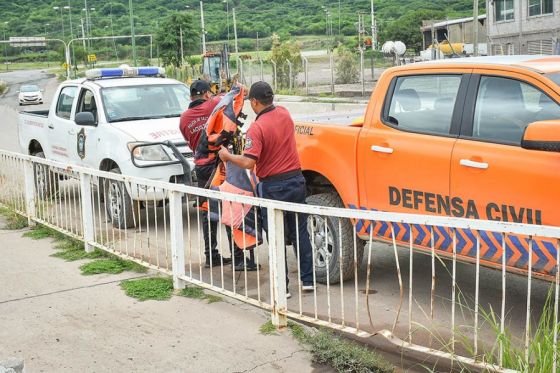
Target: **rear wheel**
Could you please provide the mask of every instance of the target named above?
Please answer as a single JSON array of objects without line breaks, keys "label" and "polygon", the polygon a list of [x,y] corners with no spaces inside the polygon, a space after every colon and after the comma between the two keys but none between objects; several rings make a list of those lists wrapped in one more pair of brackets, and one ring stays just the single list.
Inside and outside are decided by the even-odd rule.
[{"label": "rear wheel", "polygon": [[[328,278],[331,284],[340,282],[341,278],[341,270],[343,280],[351,279],[354,275],[354,259],[359,264],[362,258],[364,246],[360,242],[356,242],[356,258],[354,258],[354,241],[358,239],[354,235],[353,225],[349,219],[340,219],[333,217],[318,215],[308,215],[308,229],[311,239],[314,252],[314,264],[317,282],[326,283]],[[335,207],[342,207],[344,206],[339,196],[335,193],[325,193],[310,196],[306,199],[308,204],[313,205]]]},{"label": "rear wheel", "polygon": [[[113,227],[120,229],[129,228],[134,228],[136,225],[133,203],[124,183],[123,182],[110,179],[103,179],[104,201],[107,214],[110,218]],[[120,168],[114,168],[108,172],[119,174],[121,174]]]},{"label": "rear wheel", "polygon": [[[33,164],[34,172],[34,179],[36,192],[37,196],[41,199],[46,199],[57,194],[59,187],[59,179],[57,174],[52,171],[50,167],[43,164],[35,163]],[[46,158],[44,152],[41,151],[34,154],[33,155],[37,157],[45,159]]]}]

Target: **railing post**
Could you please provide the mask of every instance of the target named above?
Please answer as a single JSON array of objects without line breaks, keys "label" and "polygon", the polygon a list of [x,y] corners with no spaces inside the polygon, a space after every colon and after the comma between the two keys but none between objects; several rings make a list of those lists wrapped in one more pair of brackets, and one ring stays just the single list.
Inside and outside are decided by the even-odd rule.
[{"label": "railing post", "polygon": [[172,258],[173,284],[175,289],[185,289],[185,282],[178,277],[180,276],[185,276],[184,238],[183,233],[183,223],[182,200],[182,193],[175,191],[170,191],[169,197],[170,231],[170,235]]},{"label": "railing post", "polygon": [[334,69],[334,59],[332,50],[329,49],[328,51],[329,57],[329,62],[331,82],[331,93],[334,97],[335,93],[335,88]]},{"label": "railing post", "polygon": [[287,318],[286,314],[287,308],[286,287],[286,281],[284,229],[284,224],[283,211],[277,209],[267,208],[268,228],[269,260],[270,276],[270,284],[271,302],[272,308],[271,317],[273,325],[280,329],[287,326]]},{"label": "railing post", "polygon": [[34,166],[32,161],[28,160],[29,161],[24,161],[24,181],[26,209],[26,213],[28,218],[28,222],[30,226],[34,224],[33,220],[36,216],[35,193]]},{"label": "railing post", "polygon": [[80,189],[82,205],[82,213],[83,233],[83,237],[85,245],[85,252],[93,252],[95,247],[90,244],[94,241],[94,214],[92,200],[91,175],[83,173],[80,173]]}]

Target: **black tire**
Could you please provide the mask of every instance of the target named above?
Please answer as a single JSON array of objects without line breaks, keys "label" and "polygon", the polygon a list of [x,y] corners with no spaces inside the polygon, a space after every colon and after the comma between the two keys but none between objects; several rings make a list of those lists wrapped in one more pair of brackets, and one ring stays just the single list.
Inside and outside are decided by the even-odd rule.
[{"label": "black tire", "polygon": [[[102,179],[104,195],[104,202],[107,215],[111,221],[113,227],[120,229],[136,227],[136,221],[134,211],[134,206],[124,183],[122,182],[109,179]],[[115,168],[108,171],[117,174],[121,174],[120,168]]]},{"label": "black tire", "polygon": [[[59,189],[59,178],[57,174],[51,170],[49,166],[41,164],[35,163],[33,164],[34,170],[34,182],[35,186],[36,194],[40,199],[47,199],[57,194]],[[32,154],[37,157],[45,159],[46,157],[43,151]]]},{"label": "black tire", "polygon": [[[359,239],[354,234],[352,223],[349,219],[340,219],[340,226],[338,218],[315,215],[309,215],[308,220],[308,230],[312,240],[312,245],[314,252],[314,263],[316,280],[321,283],[327,283],[327,275],[331,284],[339,283],[341,279],[341,268],[340,261],[342,258],[342,279],[345,281],[354,277],[354,241]],[[342,207],[344,206],[339,196],[335,193],[325,193],[308,196],[307,201],[308,205],[313,205],[335,207]],[[357,242],[356,253],[356,263],[361,263],[364,248],[362,242]],[[327,221],[327,234],[328,244],[325,246],[325,218]],[[342,256],[339,255],[342,249]]]}]

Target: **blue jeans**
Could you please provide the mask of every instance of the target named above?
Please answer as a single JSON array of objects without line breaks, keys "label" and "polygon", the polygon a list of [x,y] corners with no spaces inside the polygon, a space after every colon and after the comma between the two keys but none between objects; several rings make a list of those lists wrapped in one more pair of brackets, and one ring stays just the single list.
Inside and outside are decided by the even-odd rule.
[{"label": "blue jeans", "polygon": [[[298,214],[298,226],[296,226],[296,214],[291,212],[284,212],[284,227],[286,236],[292,244],[295,252],[297,253],[297,243],[299,234],[299,259],[301,280],[304,285],[308,285],[313,284],[313,257],[309,234],[307,230],[307,214]],[[264,181],[258,184],[257,189],[258,195],[263,198],[296,203],[305,203],[306,195],[306,183],[303,175],[297,175],[285,180],[271,181]],[[267,209],[263,209],[263,227],[268,235]],[[286,280],[288,285],[288,270],[286,265]]]}]

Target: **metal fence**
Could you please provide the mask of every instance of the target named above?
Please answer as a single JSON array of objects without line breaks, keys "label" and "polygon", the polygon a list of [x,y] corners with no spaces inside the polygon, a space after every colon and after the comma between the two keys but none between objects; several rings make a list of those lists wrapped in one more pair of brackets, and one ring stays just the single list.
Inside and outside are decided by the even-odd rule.
[{"label": "metal fence", "polygon": [[[516,347],[531,365],[536,357],[533,344],[539,319],[548,306],[551,313],[552,371],[556,371],[558,343],[559,257],[560,228],[543,226],[325,207],[314,204],[302,205],[237,195],[99,171],[0,150],[0,203],[35,221],[85,241],[87,251],[98,248],[137,262],[173,277],[175,288],[182,288],[188,282],[269,310],[274,324],[283,328],[289,317],[365,337],[381,334],[401,348],[449,358],[459,366],[475,366],[503,372],[504,354]],[[302,292],[299,235],[287,242],[284,221],[284,214],[294,214],[297,225],[307,222],[312,247],[314,292]],[[228,239],[233,235],[221,223],[229,223],[245,232],[245,220],[235,222],[234,211],[243,210],[256,221],[255,232],[267,228],[267,238],[253,252],[256,270],[249,271],[250,251],[245,249],[240,259],[231,253],[248,243]],[[538,259],[532,247],[537,237],[555,242],[555,256],[550,258],[553,268],[547,282],[537,279],[531,264]],[[512,253],[506,249],[506,239],[520,236],[528,238],[529,253],[525,275],[514,275],[507,272]],[[208,216],[214,217],[219,227],[215,244],[223,256],[237,258],[238,264],[206,263],[204,252],[204,225],[212,224]],[[485,269],[480,242],[481,232],[492,232],[504,250],[491,254],[498,257],[500,271]],[[457,260],[458,232],[466,229],[476,233],[477,237],[473,264],[463,264]],[[365,223],[371,224],[384,222],[391,231],[390,240],[379,243],[373,228],[364,242],[357,237],[356,225]],[[450,234],[453,249],[446,255],[436,247],[434,229],[447,229]],[[420,225],[431,232],[429,249],[420,254],[416,249],[416,240],[421,232],[412,228]],[[210,200],[208,215],[198,208],[205,200]],[[399,227],[408,227],[408,235],[403,235]],[[512,339],[511,345],[505,337],[507,333]],[[402,246],[403,237],[409,244]],[[287,290],[294,296],[289,300]]]}]

